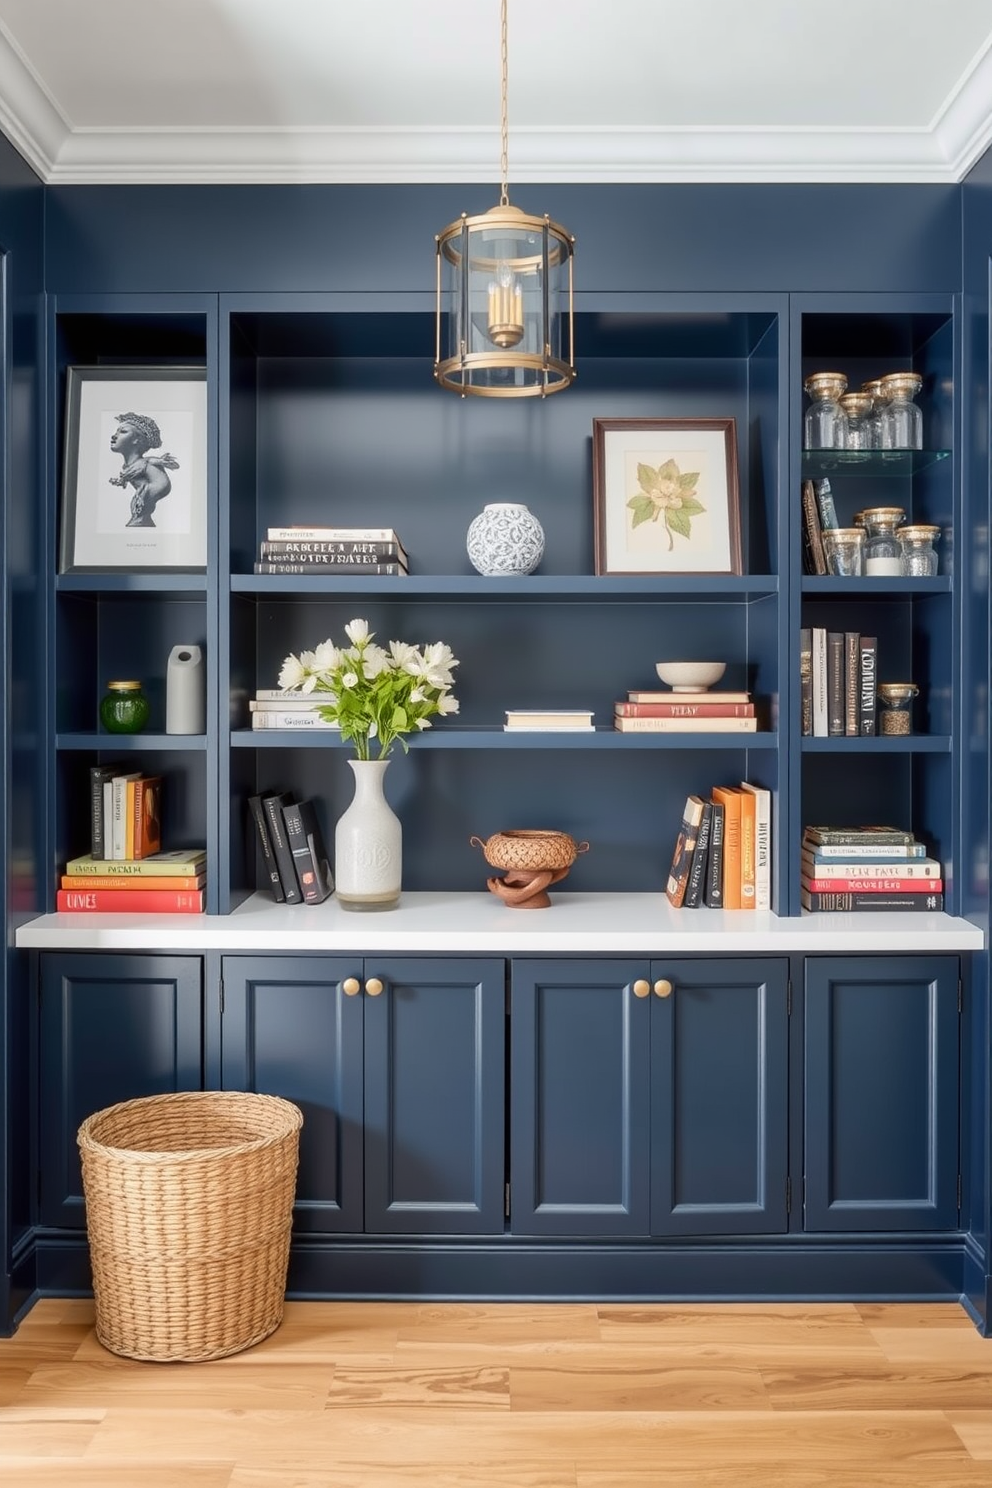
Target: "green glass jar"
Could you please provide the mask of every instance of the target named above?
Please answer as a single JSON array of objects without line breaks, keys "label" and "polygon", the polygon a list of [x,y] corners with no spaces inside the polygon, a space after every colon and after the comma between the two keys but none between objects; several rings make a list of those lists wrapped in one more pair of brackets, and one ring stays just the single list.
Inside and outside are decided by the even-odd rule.
[{"label": "green glass jar", "polygon": [[102,725],[108,732],[118,734],[133,734],[141,732],[147,723],[149,714],[149,703],[142,690],[142,682],[134,680],[108,681],[106,694],[101,700],[99,710]]}]

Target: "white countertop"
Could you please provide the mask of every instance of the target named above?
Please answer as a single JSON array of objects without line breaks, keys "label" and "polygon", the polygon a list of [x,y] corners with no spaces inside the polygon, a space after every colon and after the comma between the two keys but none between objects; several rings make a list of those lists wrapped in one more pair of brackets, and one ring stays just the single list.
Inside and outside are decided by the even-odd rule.
[{"label": "white countertop", "polygon": [[547,910],[510,909],[488,893],[404,892],[396,910],[360,913],[344,910],[334,897],[317,906],[276,904],[267,893],[256,893],[228,916],[55,913],[24,922],[16,931],[15,945],[26,948],[168,951],[290,952],[294,951],[537,954],[595,953],[625,955],[816,952],[851,953],[981,950],[985,943],[984,930],[967,920],[939,913],[901,912],[823,913],[783,919],[765,911],[674,910],[663,894],[558,893]]}]

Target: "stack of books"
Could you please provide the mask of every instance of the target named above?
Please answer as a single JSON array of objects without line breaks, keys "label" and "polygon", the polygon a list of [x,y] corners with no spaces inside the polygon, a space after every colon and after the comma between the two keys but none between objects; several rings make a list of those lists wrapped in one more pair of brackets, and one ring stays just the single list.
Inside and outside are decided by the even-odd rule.
[{"label": "stack of books", "polygon": [[141,860],[159,852],[161,848],[161,777],[146,775],[139,770],[130,770],[119,762],[91,766],[89,773],[90,801],[90,845],[92,857],[99,860]]},{"label": "stack of books", "polygon": [[803,570],[810,575],[828,575],[829,569],[822,539],[823,530],[837,530],[839,525],[829,479],[802,481],[802,496]]},{"label": "stack of books", "polygon": [[265,539],[259,543],[259,559],[254,565],[255,574],[298,574],[333,573],[340,575],[407,575],[408,557],[394,529],[388,528],[289,527],[268,527]]},{"label": "stack of books", "polygon": [[203,913],[205,899],[206,849],[173,849],[135,860],[101,859],[90,854],[68,861],[57,895],[57,910],[61,912]]},{"label": "stack of books", "polygon": [[929,856],[924,844],[916,841],[912,832],[886,826],[848,827],[831,828],[808,826],[803,831],[801,858],[801,907],[811,911],[941,911],[944,904],[942,867],[939,861]]},{"label": "stack of books", "polygon": [[249,703],[252,729],[298,729],[303,728],[339,730],[339,724],[324,720],[317,711],[321,704],[320,694],[287,693],[279,689],[259,689]]},{"label": "stack of books", "polygon": [[800,632],[800,719],[802,735],[815,737],[873,735],[877,734],[877,638],[856,632],[832,632],[823,627],[803,627]]},{"label": "stack of books", "polygon": [[334,891],[334,881],[314,803],[308,799],[296,801],[291,793],[269,791],[249,798],[248,805],[263,860],[268,885],[276,902],[317,904],[322,902]]},{"label": "stack of books", "polygon": [[570,709],[552,710],[554,709],[530,710],[513,709],[506,711],[505,731],[534,731],[551,732],[594,731],[593,714],[592,710]]},{"label": "stack of books", "polygon": [[757,731],[756,708],[748,691],[722,691],[676,692],[670,690],[660,691],[629,691],[626,700],[618,700],[614,706],[614,726],[617,731],[662,733],[705,732],[749,733]]},{"label": "stack of books", "polygon": [[687,798],[672,860],[665,893],[675,908],[770,909],[772,872],[771,791],[744,781],[738,786],[714,786],[708,799],[693,794]]}]

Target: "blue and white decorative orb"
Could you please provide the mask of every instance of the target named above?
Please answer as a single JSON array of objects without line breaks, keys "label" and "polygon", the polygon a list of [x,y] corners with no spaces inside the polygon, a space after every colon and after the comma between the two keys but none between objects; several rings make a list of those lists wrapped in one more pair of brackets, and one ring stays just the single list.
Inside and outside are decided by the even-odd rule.
[{"label": "blue and white decorative orb", "polygon": [[467,552],[473,567],[484,576],[520,576],[532,573],[540,562],[544,551],[544,533],[541,524],[524,504],[505,502],[487,504],[471,523],[467,535]]}]

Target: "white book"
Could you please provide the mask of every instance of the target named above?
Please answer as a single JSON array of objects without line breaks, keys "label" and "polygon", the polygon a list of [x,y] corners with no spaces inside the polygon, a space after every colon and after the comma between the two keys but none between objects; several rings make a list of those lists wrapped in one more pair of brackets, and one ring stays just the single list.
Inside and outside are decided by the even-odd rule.
[{"label": "white book", "polygon": [[249,699],[249,709],[253,712],[258,711],[262,712],[281,711],[312,711],[321,706],[327,706],[327,701],[321,702],[319,696],[313,694],[293,696],[284,694],[276,698],[264,699]]},{"label": "white book", "polygon": [[298,729],[305,728],[312,729],[339,730],[339,724],[326,721],[314,712],[303,710],[280,710],[266,712],[256,711],[251,714],[251,725],[253,729]]},{"label": "white book", "polygon": [[271,527],[267,529],[266,541],[293,542],[297,541],[318,542],[347,542],[351,541],[374,542],[399,542],[395,529],[389,528],[304,527]]},{"label": "white book", "polygon": [[543,723],[536,722],[530,723],[509,723],[503,724],[503,731],[512,732],[595,732],[594,724],[561,722]]},{"label": "white book", "polygon": [[127,782],[141,778],[141,771],[135,771],[114,777],[112,781],[111,849],[110,858],[121,861],[126,858],[127,803]]},{"label": "white book", "polygon": [[812,646],[811,668],[812,676],[812,732],[814,737],[828,737],[828,684],[827,661],[827,632],[825,627],[813,627],[811,632]]},{"label": "white book", "polygon": [[771,909],[771,858],[772,848],[771,825],[771,790],[741,781],[741,789],[753,795],[755,804],[755,909]]}]

